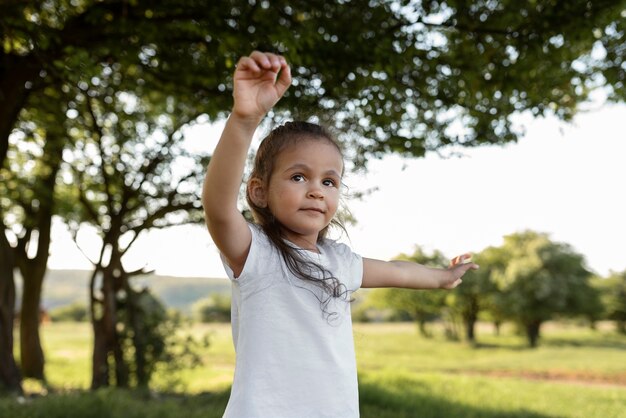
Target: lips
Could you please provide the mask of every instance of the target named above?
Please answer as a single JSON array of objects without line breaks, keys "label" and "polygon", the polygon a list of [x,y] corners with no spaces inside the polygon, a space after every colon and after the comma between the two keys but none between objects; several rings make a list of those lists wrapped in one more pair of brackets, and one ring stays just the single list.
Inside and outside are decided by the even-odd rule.
[{"label": "lips", "polygon": [[323,209],[319,208],[304,208],[300,210],[307,211],[316,212],[322,214],[326,213],[325,212]]}]

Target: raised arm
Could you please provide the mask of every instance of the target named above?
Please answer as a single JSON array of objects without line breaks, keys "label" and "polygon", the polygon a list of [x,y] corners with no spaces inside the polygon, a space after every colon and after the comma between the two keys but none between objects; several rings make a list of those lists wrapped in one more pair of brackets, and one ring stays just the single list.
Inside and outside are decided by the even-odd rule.
[{"label": "raised arm", "polygon": [[470,269],[478,269],[478,265],[468,262],[471,254],[464,254],[453,259],[447,269],[432,268],[408,261],[385,261],[363,258],[363,274],[362,287],[368,288],[391,287],[413,289],[436,289],[441,288],[450,289],[459,285],[462,281],[462,276]]},{"label": "raised arm", "polygon": [[234,75],[233,109],[207,168],[202,194],[202,200],[207,225],[213,240],[235,274],[239,275],[245,263],[251,242],[251,234],[245,220],[236,206],[248,151],[254,132],[265,115],[278,101],[284,94],[291,82],[290,70],[284,58],[277,55],[255,51],[250,56],[239,59]]}]

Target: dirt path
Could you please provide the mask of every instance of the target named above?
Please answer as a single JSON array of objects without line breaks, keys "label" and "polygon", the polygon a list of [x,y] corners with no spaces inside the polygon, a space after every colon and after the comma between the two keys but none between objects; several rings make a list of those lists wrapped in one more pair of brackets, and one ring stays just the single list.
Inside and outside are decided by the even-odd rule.
[{"label": "dirt path", "polygon": [[474,371],[450,371],[450,373],[481,376],[494,377],[516,378],[521,379],[543,381],[549,381],[590,386],[606,386],[626,388],[626,373],[623,372],[609,375],[582,371],[561,371],[557,370],[549,371],[504,370],[478,370]]}]

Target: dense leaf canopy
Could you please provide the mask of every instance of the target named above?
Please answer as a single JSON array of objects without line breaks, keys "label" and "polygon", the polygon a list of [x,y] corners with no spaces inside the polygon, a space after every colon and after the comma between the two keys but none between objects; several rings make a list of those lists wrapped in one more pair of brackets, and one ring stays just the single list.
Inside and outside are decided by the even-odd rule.
[{"label": "dense leaf canopy", "polygon": [[277,112],[287,111],[294,117],[315,116],[335,126],[352,142],[357,156],[395,152],[419,156],[452,143],[471,146],[487,143],[503,143],[516,139],[519,133],[511,124],[511,114],[529,109],[535,116],[550,111],[567,120],[594,87],[606,86],[610,100],[624,99],[624,33],[626,1],[590,0],[516,2],[512,0],[447,1],[281,0],[220,1],[176,0],[47,0],[5,0],[0,25],[0,108],[0,162],[5,158],[8,136],[21,110],[30,105],[29,98],[51,84],[73,86],[111,67],[122,68],[139,94],[159,90],[199,105],[213,119],[230,108],[230,77],[238,57],[256,48],[284,53],[294,68],[295,82]]}]

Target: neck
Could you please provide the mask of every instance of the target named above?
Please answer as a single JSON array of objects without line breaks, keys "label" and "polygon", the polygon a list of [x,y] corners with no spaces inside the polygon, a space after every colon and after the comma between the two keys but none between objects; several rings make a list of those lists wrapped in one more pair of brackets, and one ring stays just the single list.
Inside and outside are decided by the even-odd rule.
[{"label": "neck", "polygon": [[294,244],[298,247],[304,250],[312,251],[318,253],[320,252],[317,246],[317,236],[313,237],[307,237],[298,235],[293,233],[293,232],[282,229],[282,234],[285,239]]}]

